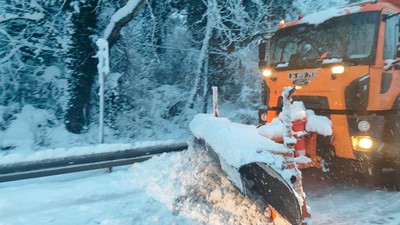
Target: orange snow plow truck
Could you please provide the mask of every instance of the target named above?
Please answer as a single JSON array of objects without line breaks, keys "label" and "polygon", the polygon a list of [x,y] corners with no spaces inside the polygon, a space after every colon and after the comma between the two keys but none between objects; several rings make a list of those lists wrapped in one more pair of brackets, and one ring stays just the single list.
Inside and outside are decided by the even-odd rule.
[{"label": "orange snow plow truck", "polygon": [[[333,135],[328,137],[316,136],[317,155],[333,167],[350,163],[366,173],[376,185],[380,181],[383,174],[390,173],[395,186],[400,187],[400,47],[399,42],[400,0],[379,0],[364,2],[346,6],[338,9],[332,9],[306,16],[300,16],[297,21],[289,22],[281,21],[278,29],[268,41],[261,41],[259,48],[259,65],[263,75],[263,103],[264,107],[260,109],[259,114],[261,124],[270,122],[282,109],[282,99],[281,94],[284,87],[293,86],[297,89],[292,97],[294,101],[302,101],[307,109],[312,109],[316,114],[329,117],[332,122]],[[351,168],[347,166],[342,169]]]}]

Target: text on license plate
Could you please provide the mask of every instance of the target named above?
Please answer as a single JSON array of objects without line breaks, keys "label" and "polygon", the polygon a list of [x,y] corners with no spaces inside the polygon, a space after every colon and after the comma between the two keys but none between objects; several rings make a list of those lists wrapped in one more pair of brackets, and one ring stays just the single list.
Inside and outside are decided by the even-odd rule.
[{"label": "text on license plate", "polygon": [[289,79],[297,79],[312,78],[316,78],[316,72],[299,72],[295,73],[290,73],[289,75]]}]

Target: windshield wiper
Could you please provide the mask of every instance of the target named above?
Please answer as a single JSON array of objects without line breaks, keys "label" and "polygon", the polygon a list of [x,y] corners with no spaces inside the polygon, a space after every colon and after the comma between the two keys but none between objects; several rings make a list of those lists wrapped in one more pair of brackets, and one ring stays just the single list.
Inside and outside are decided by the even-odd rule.
[{"label": "windshield wiper", "polygon": [[333,63],[337,62],[337,63],[341,62],[347,65],[353,66],[354,65],[358,65],[358,61],[357,60],[346,57],[339,57],[331,55],[329,51],[325,51],[318,59],[315,60],[317,61],[321,61],[322,64],[325,60],[328,61],[333,61],[328,63]]},{"label": "windshield wiper", "polygon": [[348,57],[345,57],[341,58],[344,63],[351,66],[358,65],[358,60],[349,58]]}]

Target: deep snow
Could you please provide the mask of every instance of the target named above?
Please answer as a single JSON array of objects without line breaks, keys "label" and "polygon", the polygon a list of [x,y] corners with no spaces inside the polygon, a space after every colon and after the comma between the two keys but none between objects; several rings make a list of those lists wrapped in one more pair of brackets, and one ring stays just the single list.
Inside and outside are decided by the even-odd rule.
[{"label": "deep snow", "polygon": [[[35,224],[139,224],[174,224],[178,225],[197,224],[223,225],[238,224],[270,224],[267,220],[269,212],[263,203],[254,201],[241,195],[231,184],[216,162],[207,155],[205,149],[195,149],[191,147],[183,152],[164,154],[142,163],[135,164],[108,174],[103,170],[4,183],[0,183],[0,225]],[[313,224],[383,224],[400,225],[400,193],[370,190],[366,188],[366,184],[348,183],[335,179],[315,170],[306,170],[304,177],[304,189],[307,196],[307,201],[312,210]],[[264,149],[276,150],[283,147],[261,136],[262,131],[254,126],[233,123],[224,118],[215,118],[210,115],[200,114],[191,122],[191,129],[196,136],[213,138],[214,145],[221,147],[231,166],[241,165],[244,160],[253,160],[260,157],[261,153],[271,158]],[[164,142],[143,142],[134,144],[95,145],[91,146],[48,150],[33,152],[21,152],[2,156],[0,160],[2,164],[74,155],[113,151],[119,149],[159,145]],[[293,119],[302,119],[306,114],[316,118],[308,120],[312,128],[327,127],[321,131],[329,133],[331,124],[329,120],[318,117],[306,110],[299,103],[295,103]],[[235,158],[228,150],[243,149],[241,157]],[[255,151],[246,155],[249,145]],[[250,140],[244,145],[243,139]],[[175,143],[171,140],[164,144]],[[228,137],[232,141],[225,141]]]},{"label": "deep snow", "polygon": [[175,154],[164,154],[142,163],[135,164],[127,170],[121,170],[108,174],[100,171],[44,178],[0,184],[0,224],[32,224],[163,224],[178,224],[265,224],[265,208],[262,203],[252,201],[240,195],[233,187],[225,177],[221,175],[216,163],[202,151],[189,150]]},{"label": "deep snow", "polygon": [[[191,149],[181,152],[164,154],[142,163],[137,163],[130,167],[123,167],[110,174],[102,170],[4,183],[0,184],[0,225],[37,224],[53,224],[62,225],[66,224],[137,225],[187,225],[208,224],[212,225],[251,224],[261,224],[267,214],[262,203],[252,201],[240,195],[229,182],[219,169],[214,161],[200,149],[195,150]],[[334,181],[322,173],[312,170],[305,172],[304,177],[305,191],[308,197],[307,202],[312,207],[313,225],[328,224],[355,225],[368,224],[377,224],[400,225],[400,193],[370,190],[355,182]]]}]

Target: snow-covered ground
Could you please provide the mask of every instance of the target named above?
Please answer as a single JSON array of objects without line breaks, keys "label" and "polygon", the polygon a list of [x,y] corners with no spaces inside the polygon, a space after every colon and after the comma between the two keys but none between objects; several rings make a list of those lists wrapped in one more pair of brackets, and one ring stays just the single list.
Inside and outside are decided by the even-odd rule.
[{"label": "snow-covered ground", "polygon": [[126,170],[121,170],[108,174],[103,171],[98,171],[6,183],[0,184],[0,224],[69,224],[196,224],[260,224],[266,220],[263,214],[265,207],[260,203],[255,203],[239,194],[224,176],[221,176],[216,163],[202,151],[189,150],[175,154],[164,154],[142,163],[138,163]]},{"label": "snow-covered ground", "polygon": [[[216,163],[203,151],[190,149],[183,152],[164,154],[142,163],[137,163],[130,167],[122,167],[112,173],[107,173],[101,170],[27,180],[4,183],[0,184],[0,225],[35,224],[69,224],[95,224],[108,225],[113,224],[158,225],[173,224],[178,225],[215,224],[266,224],[265,217],[268,213],[261,202],[254,202],[240,195],[234,188],[219,169]],[[304,180],[305,190],[308,196],[308,202],[312,209],[314,225],[325,224],[383,224],[400,225],[400,193],[370,190],[355,182],[343,182],[339,180],[332,181],[326,176],[314,170],[304,172]]]},{"label": "snow-covered ground", "polygon": [[[190,146],[187,151],[164,154],[141,163],[119,168],[111,173],[101,170],[12,182],[0,183],[0,225],[37,224],[96,224],[107,225],[111,224],[160,225],[168,224],[183,225],[207,224],[212,225],[268,225],[269,212],[261,201],[254,201],[240,194],[230,182],[214,160],[208,156],[205,150],[198,146],[194,147]],[[368,189],[363,183],[332,178],[316,170],[304,170],[304,189],[308,197],[307,201],[312,209],[313,224],[381,224],[400,225],[400,193]],[[221,150],[220,154],[230,166],[237,167],[248,162],[263,159],[271,165],[280,161],[271,156],[267,149],[278,151],[282,146],[262,137],[255,126],[233,123],[223,118],[217,118],[202,114],[195,117],[190,126],[194,134],[201,137],[208,136],[209,143]],[[0,164],[12,163],[83,154],[113,151],[120,149],[176,143],[171,140],[167,142],[145,142],[133,144],[95,145],[86,147],[64,148],[50,150],[9,153],[0,157]],[[315,119],[321,123],[330,125],[329,120]],[[301,107],[304,116],[306,111]]]},{"label": "snow-covered ground", "polygon": [[368,188],[367,182],[359,174],[351,178],[345,177],[337,177],[326,174],[316,169],[310,169],[303,172],[303,185],[308,198],[308,203],[312,208],[313,224],[322,224],[326,225],[331,224],[337,225],[370,224],[400,225],[400,192],[395,192],[383,188],[378,190]]}]

